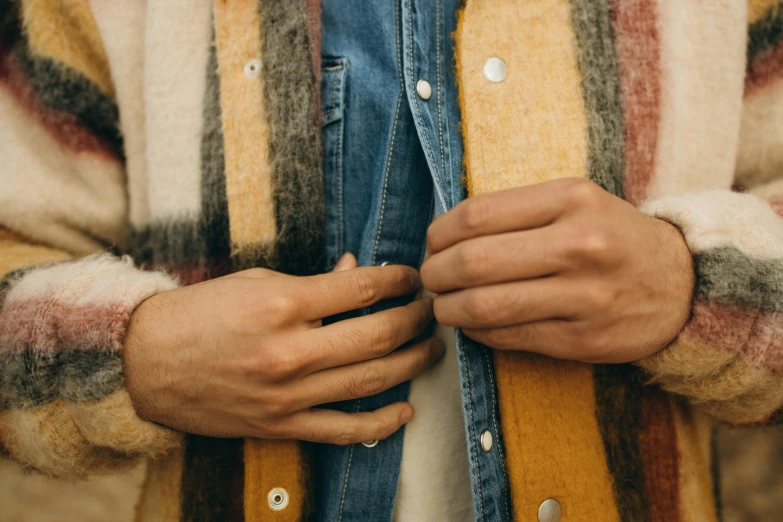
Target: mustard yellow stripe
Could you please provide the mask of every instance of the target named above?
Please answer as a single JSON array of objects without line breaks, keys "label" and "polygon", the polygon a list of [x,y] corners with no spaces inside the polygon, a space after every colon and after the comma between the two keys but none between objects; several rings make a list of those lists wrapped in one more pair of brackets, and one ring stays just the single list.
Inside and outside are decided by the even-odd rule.
[{"label": "mustard yellow stripe", "polygon": [[712,423],[710,419],[694,410],[683,402],[673,398],[673,410],[680,456],[680,473],[678,486],[680,490],[680,522],[717,522],[713,489],[712,477],[709,471],[711,467],[711,453],[710,449],[712,428]]},{"label": "mustard yellow stripe", "polygon": [[263,90],[263,74],[250,68],[261,67],[261,23],[256,0],[238,0],[231,2],[216,1],[214,6],[215,34],[220,82],[220,101],[223,127],[226,183],[232,252],[236,253],[247,246],[271,244],[276,236],[276,227],[272,173],[269,162],[268,139],[269,131],[264,107]]},{"label": "mustard yellow stripe", "polygon": [[106,94],[113,97],[114,91],[108,61],[97,26],[90,10],[87,0],[19,0],[22,7],[22,21],[28,40],[30,49],[34,54],[48,57],[61,62],[82,74]]},{"label": "mustard yellow stripe", "polygon": [[28,243],[17,237],[4,233],[0,229],[0,277],[13,270],[43,263],[65,260],[71,257],[67,252],[40,245]]},{"label": "mustard yellow stripe", "polygon": [[[472,195],[537,183],[551,179],[572,176],[587,176],[587,127],[580,74],[575,53],[576,42],[570,16],[570,3],[566,0],[534,0],[523,2],[499,2],[495,0],[475,0],[468,2],[462,14],[457,35],[457,49],[468,186]],[[507,67],[507,78],[501,83],[492,83],[483,74],[484,63],[492,56],[502,59]]]},{"label": "mustard yellow stripe", "polygon": [[[303,519],[305,507],[305,465],[300,443],[293,441],[276,441],[253,439],[245,439],[244,446],[245,480],[244,485],[244,500],[245,522],[298,522]],[[288,495],[289,503],[285,510],[275,511],[269,507],[268,494],[275,488],[283,488]]]},{"label": "mustard yellow stripe", "polygon": [[613,491],[602,438],[596,416],[592,366],[580,363],[560,361],[525,353],[495,351],[495,363],[499,400],[515,520],[535,520],[539,503],[548,498],[556,498],[562,504],[564,520],[585,520],[607,522],[620,522]]},{"label": "mustard yellow stripe", "polygon": [[774,9],[778,11],[781,7],[781,0],[748,0],[748,23],[751,24],[759,20],[763,16]]}]

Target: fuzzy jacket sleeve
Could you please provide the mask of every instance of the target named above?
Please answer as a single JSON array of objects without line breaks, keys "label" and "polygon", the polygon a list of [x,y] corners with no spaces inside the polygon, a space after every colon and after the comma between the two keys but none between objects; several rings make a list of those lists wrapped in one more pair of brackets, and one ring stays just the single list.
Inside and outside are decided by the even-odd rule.
[{"label": "fuzzy jacket sleeve", "polygon": [[87,3],[81,0],[69,3],[67,8],[48,2],[0,2],[0,239],[0,451],[31,469],[59,477],[79,477],[134,465],[142,455],[158,456],[180,443],[178,433],[139,419],[123,386],[122,345],[130,314],[139,303],[155,293],[175,288],[176,282],[167,275],[138,270],[129,259],[102,254],[110,247],[122,250],[130,227],[125,147],[140,144],[123,138],[114,84],[98,31]]},{"label": "fuzzy jacket sleeve", "polygon": [[646,204],[642,208],[646,213],[674,224],[681,230],[693,254],[696,275],[691,317],[684,329],[670,346],[639,363],[664,389],[687,397],[719,419],[734,424],[779,423],[783,404],[783,219],[773,210],[780,207],[774,200],[766,201],[754,195],[721,190],[714,190],[666,197]]}]

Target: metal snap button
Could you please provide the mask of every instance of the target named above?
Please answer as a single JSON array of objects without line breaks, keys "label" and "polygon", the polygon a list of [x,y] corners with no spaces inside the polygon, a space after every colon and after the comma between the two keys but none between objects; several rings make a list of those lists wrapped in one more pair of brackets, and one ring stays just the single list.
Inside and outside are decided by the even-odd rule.
[{"label": "metal snap button", "polygon": [[379,440],[371,440],[373,441],[368,441],[362,442],[362,445],[368,448],[372,448],[376,446],[379,442]]},{"label": "metal snap button", "polygon": [[424,80],[420,80],[417,82],[416,89],[417,93],[420,98],[425,101],[430,99],[432,95],[432,86],[428,81]]},{"label": "metal snap button", "polygon": [[546,499],[540,506],[538,512],[538,522],[559,522],[561,515],[561,507],[558,501],[551,499]]},{"label": "metal snap button", "polygon": [[268,503],[270,508],[275,511],[280,511],[284,509],[288,506],[289,502],[289,495],[287,491],[283,488],[274,488],[268,492]]},{"label": "metal snap button", "polygon": [[481,433],[480,440],[480,444],[482,449],[485,453],[491,451],[493,444],[493,436],[490,430],[485,430]]}]

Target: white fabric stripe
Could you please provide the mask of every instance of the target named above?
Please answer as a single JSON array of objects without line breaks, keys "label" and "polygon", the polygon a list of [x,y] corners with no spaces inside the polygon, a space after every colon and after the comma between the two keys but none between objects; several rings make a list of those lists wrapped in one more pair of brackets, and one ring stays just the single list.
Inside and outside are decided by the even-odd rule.
[{"label": "white fabric stripe", "polygon": [[733,0],[715,0],[706,3],[698,0],[685,0],[678,2],[659,0],[661,51],[661,117],[655,175],[648,189],[648,197],[652,199],[671,194],[713,188],[729,188],[733,180],[744,82],[747,4]]},{"label": "white fabric stripe", "polygon": [[116,159],[92,152],[75,153],[63,148],[50,134],[48,129],[31,117],[10,92],[0,86],[0,150],[2,154],[2,168],[0,174],[0,224],[35,241],[78,254],[91,253],[104,247],[95,238],[100,238],[122,245],[125,239],[127,206],[122,165]]},{"label": "white fabric stripe", "polygon": [[[737,162],[737,182],[744,187],[754,187],[780,176],[783,172],[783,77],[746,97],[741,122],[739,152]],[[777,194],[783,195],[783,191]]]},{"label": "white fabric stripe", "polygon": [[90,0],[90,4],[108,59],[120,117],[120,129],[123,136],[129,198],[129,210],[130,223],[137,228],[147,223],[149,213],[147,194],[143,94],[144,80],[138,71],[143,71],[145,8],[144,2],[116,2],[109,0]]},{"label": "white fabric stripe", "polygon": [[200,181],[200,149],[206,81],[206,71],[211,35],[211,2],[201,0],[195,1],[147,1],[147,13],[144,102],[146,119],[148,190],[150,217],[153,221],[163,218],[199,215],[201,206]]},{"label": "white fabric stripe", "polygon": [[717,248],[728,247],[736,248],[750,256],[763,259],[783,259],[783,221],[766,202],[753,195],[738,193],[725,190],[708,190],[694,193],[668,196],[642,205],[641,210],[650,215],[674,224],[681,229],[692,252],[698,254]]},{"label": "white fabric stripe", "polygon": [[6,297],[5,306],[17,300],[55,298],[59,304],[70,306],[82,306],[113,303],[124,305],[132,310],[145,299],[157,293],[176,288],[178,284],[169,276],[160,272],[145,272],[134,267],[132,261],[128,258],[119,259],[108,255],[96,255],[72,262],[67,262],[31,271],[24,276],[10,288]]}]

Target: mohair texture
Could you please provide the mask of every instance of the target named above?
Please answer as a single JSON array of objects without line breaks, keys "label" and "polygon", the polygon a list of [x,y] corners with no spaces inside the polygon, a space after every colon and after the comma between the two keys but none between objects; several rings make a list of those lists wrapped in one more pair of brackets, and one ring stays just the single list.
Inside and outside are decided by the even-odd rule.
[{"label": "mohair texture", "polygon": [[[182,18],[176,2],[113,3],[102,0],[0,0],[0,148],[0,227],[0,334],[0,449],[30,468],[52,475],[75,477],[125,468],[143,456],[154,456],[138,520],[300,520],[308,511],[307,455],[297,442],[189,438],[138,419],[123,385],[121,348],[128,317],[143,299],[162,291],[258,265],[303,275],[323,271],[323,196],[320,135],[318,1],[276,0],[198,3]],[[679,227],[693,253],[697,279],[691,319],[674,343],[638,365],[593,366],[510,352],[493,355],[502,432],[495,444],[505,457],[511,489],[511,514],[517,520],[531,520],[543,498],[557,497],[568,520],[635,521],[716,521],[710,442],[712,417],[735,425],[783,421],[783,359],[781,307],[783,300],[783,138],[778,125],[783,111],[783,21],[780,1],[720,2],[633,0],[473,0],[463,3],[455,38],[467,186],[472,195],[572,176],[590,179],[610,192]],[[288,510],[273,513],[265,504],[269,487],[283,484],[292,498]],[[486,82],[481,69],[490,55],[504,60],[509,75],[502,83]],[[129,254],[130,258],[85,255],[108,251]]]}]

